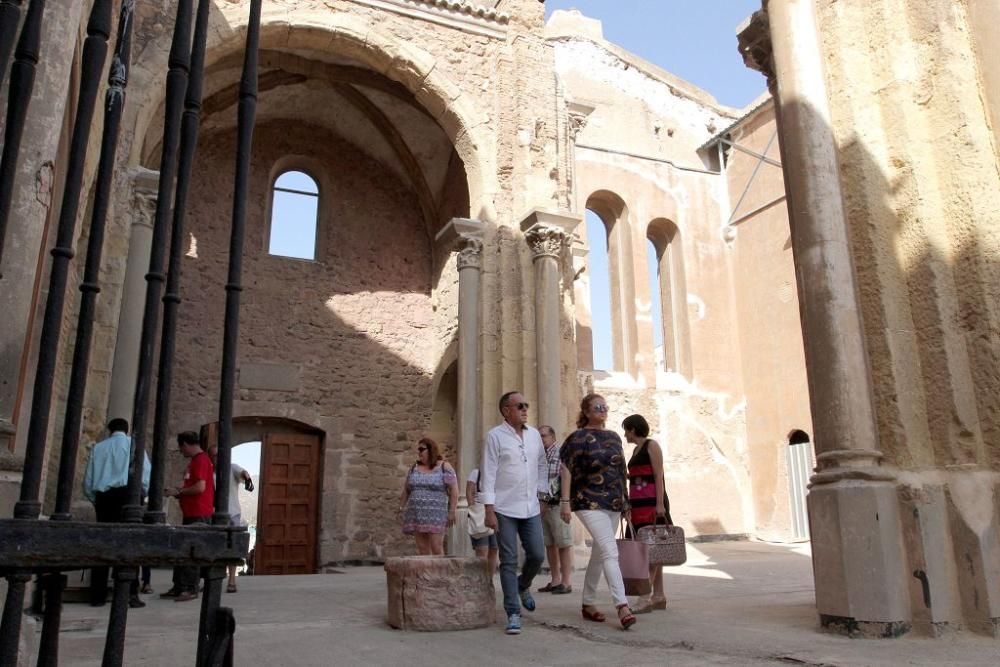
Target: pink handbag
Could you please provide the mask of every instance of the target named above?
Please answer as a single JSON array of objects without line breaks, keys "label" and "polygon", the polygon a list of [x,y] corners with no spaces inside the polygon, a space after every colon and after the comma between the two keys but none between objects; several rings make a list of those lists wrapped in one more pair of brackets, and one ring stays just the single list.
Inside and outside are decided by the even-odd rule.
[{"label": "pink handbag", "polygon": [[[624,583],[626,595],[648,595],[651,591],[651,584],[649,574],[649,567],[648,546],[644,543],[635,539],[619,538],[617,542],[620,568]],[[628,522],[630,536],[635,534],[629,519],[623,517],[623,521]]]}]

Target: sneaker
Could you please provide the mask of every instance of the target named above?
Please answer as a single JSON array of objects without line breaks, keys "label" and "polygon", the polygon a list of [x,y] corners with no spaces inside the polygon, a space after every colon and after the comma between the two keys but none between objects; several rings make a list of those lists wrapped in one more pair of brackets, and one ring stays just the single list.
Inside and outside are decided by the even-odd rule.
[{"label": "sneaker", "polygon": [[508,615],[508,620],[505,631],[509,635],[517,635],[521,633],[521,614],[513,613]]},{"label": "sneaker", "polygon": [[524,609],[528,611],[534,611],[536,607],[535,601],[534,600],[529,589],[526,589],[519,592],[519,594],[521,603]]},{"label": "sneaker", "polygon": [[183,592],[178,594],[174,599],[175,602],[183,602],[198,599],[199,595],[196,592],[190,591],[188,592]]}]

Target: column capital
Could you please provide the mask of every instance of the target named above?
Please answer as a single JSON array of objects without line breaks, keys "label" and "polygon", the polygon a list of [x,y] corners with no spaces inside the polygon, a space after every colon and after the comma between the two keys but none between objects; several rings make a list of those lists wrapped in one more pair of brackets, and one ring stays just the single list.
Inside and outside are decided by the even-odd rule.
[{"label": "column capital", "polygon": [[520,227],[533,253],[533,259],[538,259],[542,257],[552,257],[559,258],[563,250],[571,245],[574,237],[573,232],[582,220],[579,216],[548,211],[541,209],[533,209],[521,220]]},{"label": "column capital", "polygon": [[457,265],[459,270],[467,268],[481,269],[482,262],[483,238],[485,225],[481,221],[461,218],[454,218],[435,236],[435,242],[447,248],[451,251],[457,251]]},{"label": "column capital", "polygon": [[129,171],[129,176],[131,180],[133,203],[137,215],[133,217],[132,225],[143,225],[151,228],[158,198],[159,172],[141,167],[137,167]]},{"label": "column capital", "polygon": [[742,23],[737,29],[738,47],[745,64],[749,68],[760,72],[767,78],[768,86],[772,89],[776,79],[770,30],[769,18],[766,10],[762,9],[755,12]]},{"label": "column capital", "polygon": [[585,127],[590,114],[596,109],[593,106],[578,102],[568,101],[566,105],[569,121],[569,129],[570,139],[575,142],[579,134]]}]

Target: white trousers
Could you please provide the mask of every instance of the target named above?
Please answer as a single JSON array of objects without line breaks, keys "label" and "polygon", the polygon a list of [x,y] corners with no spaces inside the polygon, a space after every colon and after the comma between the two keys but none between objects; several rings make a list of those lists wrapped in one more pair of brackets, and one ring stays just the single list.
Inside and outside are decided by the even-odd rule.
[{"label": "white trousers", "polygon": [[591,536],[593,542],[590,559],[586,570],[582,602],[584,606],[595,604],[597,588],[602,571],[610,589],[615,606],[627,603],[623,580],[619,565],[616,538],[616,530],[620,520],[620,513],[606,510],[580,510],[575,513]]}]

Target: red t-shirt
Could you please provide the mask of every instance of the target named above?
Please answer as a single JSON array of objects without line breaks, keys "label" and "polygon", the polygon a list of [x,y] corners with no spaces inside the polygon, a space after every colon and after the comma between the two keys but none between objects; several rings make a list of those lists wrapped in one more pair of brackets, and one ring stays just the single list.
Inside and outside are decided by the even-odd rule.
[{"label": "red t-shirt", "polygon": [[184,478],[183,486],[186,488],[195,484],[200,480],[205,480],[205,489],[201,494],[193,495],[179,495],[179,502],[184,518],[209,517],[213,514],[214,504],[214,468],[208,455],[204,452],[199,452],[190,462]]}]

